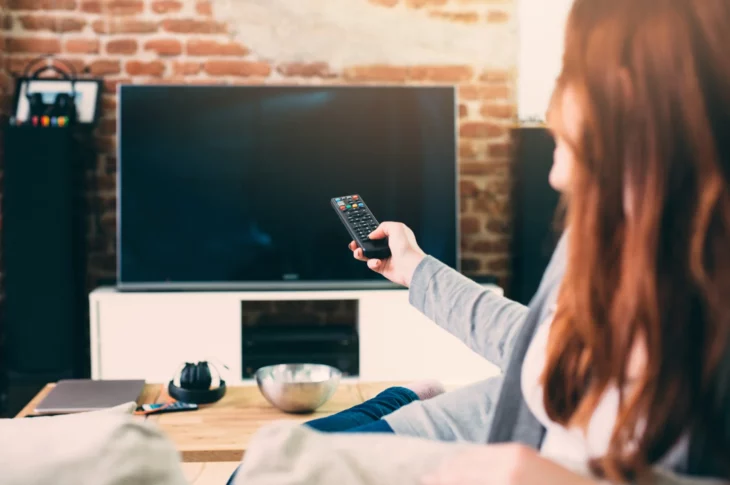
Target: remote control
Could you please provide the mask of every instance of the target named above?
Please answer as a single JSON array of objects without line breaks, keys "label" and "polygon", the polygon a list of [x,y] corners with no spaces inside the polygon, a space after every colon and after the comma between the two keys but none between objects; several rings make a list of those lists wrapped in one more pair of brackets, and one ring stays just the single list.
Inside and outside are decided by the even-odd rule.
[{"label": "remote control", "polygon": [[348,196],[333,198],[331,203],[350,235],[356,242],[363,251],[364,257],[368,259],[385,259],[391,256],[387,238],[375,240],[368,239],[368,235],[377,228],[379,224],[363,201],[359,195],[350,195]]},{"label": "remote control", "polygon": [[197,410],[199,405],[195,404],[176,401],[169,404],[145,404],[139,407],[138,409],[146,414],[156,414],[176,412],[195,410]]}]

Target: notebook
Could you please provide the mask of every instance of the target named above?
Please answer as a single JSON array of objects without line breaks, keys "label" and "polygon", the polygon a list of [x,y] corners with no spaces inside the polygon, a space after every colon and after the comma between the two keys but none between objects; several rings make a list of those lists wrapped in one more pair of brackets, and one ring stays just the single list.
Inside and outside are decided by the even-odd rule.
[{"label": "notebook", "polygon": [[83,412],[108,408],[138,400],[144,388],[145,380],[102,380],[72,379],[70,380],[60,380],[44,399],[35,407],[35,414],[59,414]]}]

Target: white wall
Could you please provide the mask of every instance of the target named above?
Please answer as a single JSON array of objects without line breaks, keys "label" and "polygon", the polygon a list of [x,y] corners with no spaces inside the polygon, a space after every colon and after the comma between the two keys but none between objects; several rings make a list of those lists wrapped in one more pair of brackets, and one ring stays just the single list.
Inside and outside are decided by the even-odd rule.
[{"label": "white wall", "polygon": [[518,0],[519,35],[518,84],[518,113],[521,121],[544,121],[546,111],[556,78],[561,68],[565,21],[574,0]]}]

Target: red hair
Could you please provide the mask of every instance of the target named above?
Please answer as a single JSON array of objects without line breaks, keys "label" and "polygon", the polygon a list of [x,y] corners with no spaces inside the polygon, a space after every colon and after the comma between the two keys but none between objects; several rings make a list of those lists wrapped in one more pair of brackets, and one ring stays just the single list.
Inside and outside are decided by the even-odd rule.
[{"label": "red hair", "polygon": [[[613,479],[626,479],[641,473],[665,456],[684,434],[699,426],[719,435],[712,438],[723,453],[730,454],[728,439],[712,424],[726,413],[714,404],[718,365],[730,339],[730,76],[730,3],[726,0],[576,0],[568,21],[563,68],[555,95],[558,101],[565,89],[571,89],[581,105],[582,127],[580,138],[571,140],[576,156],[566,222],[569,229],[569,261],[549,339],[544,401],[549,417],[562,424],[586,426],[606,388],[615,384],[622,392],[620,409],[607,454],[592,461],[594,470]],[[645,364],[628,389],[628,364],[637,345],[644,351]],[[559,102],[554,102],[549,116],[560,132]]]}]

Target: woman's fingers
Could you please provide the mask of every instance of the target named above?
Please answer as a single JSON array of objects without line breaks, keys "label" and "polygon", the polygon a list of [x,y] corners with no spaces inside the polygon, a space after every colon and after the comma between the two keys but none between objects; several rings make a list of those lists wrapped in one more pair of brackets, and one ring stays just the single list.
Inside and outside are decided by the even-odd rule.
[{"label": "woman's fingers", "polygon": [[378,271],[378,273],[381,269],[383,264],[381,260],[377,259],[370,259],[366,261],[368,266],[371,270]]},{"label": "woman's fingers", "polygon": [[359,247],[353,251],[353,254],[354,258],[360,261],[366,261],[368,260],[364,257],[363,250]]}]

